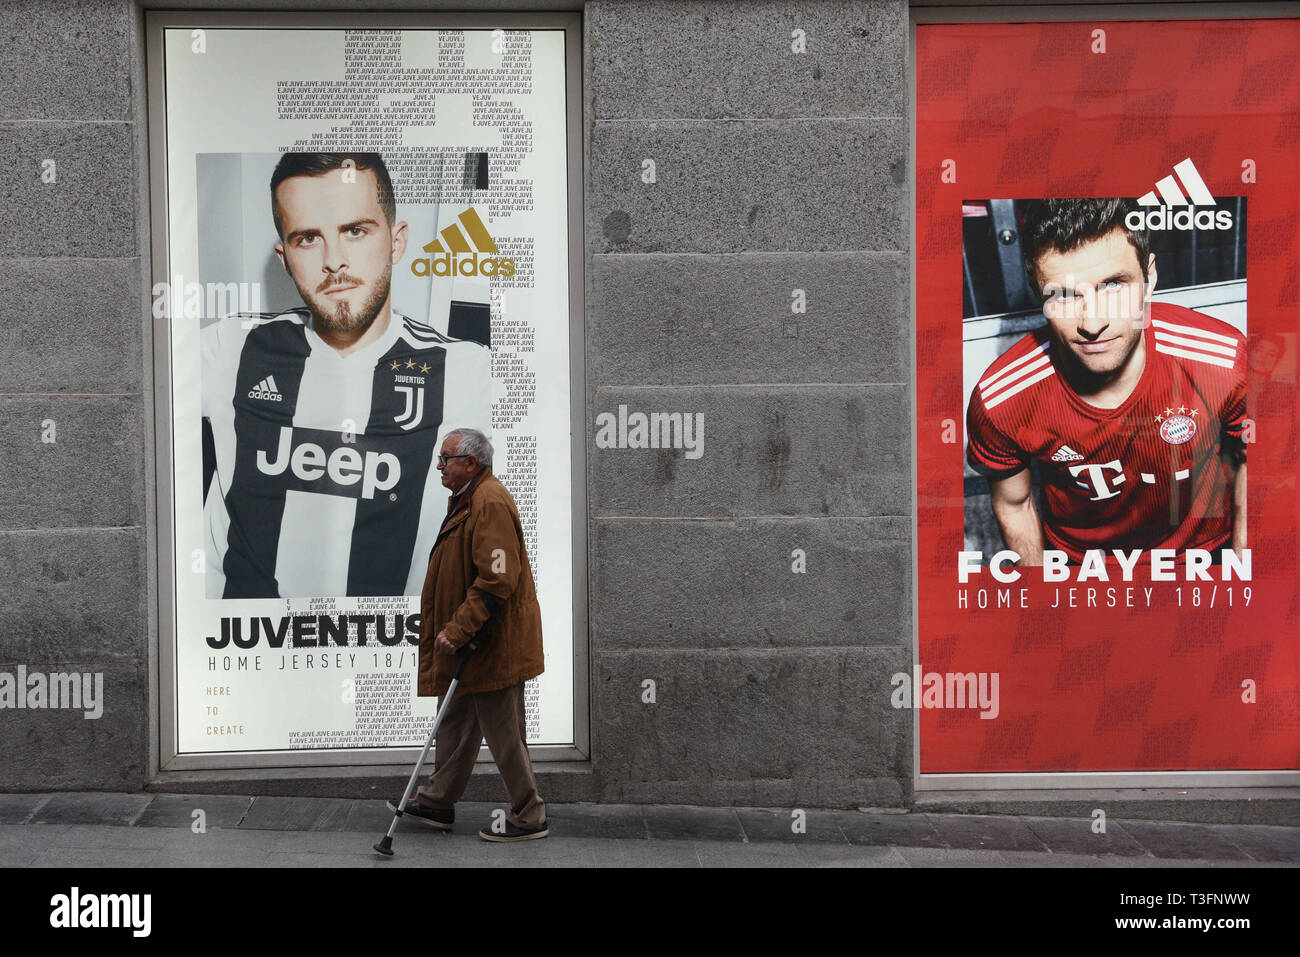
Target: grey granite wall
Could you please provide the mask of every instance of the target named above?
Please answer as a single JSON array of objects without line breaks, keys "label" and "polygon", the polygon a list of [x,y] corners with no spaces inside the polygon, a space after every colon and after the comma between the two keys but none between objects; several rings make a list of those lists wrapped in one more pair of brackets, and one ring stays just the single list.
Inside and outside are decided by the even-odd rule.
[{"label": "grey granite wall", "polygon": [[[907,668],[911,635],[906,146],[907,8],[902,2],[595,2],[585,5],[587,117],[587,373],[591,417],[619,409],[703,414],[704,455],[689,460],[681,450],[600,449],[590,440],[592,712],[594,766],[600,799],[722,804],[890,805],[904,801],[910,790],[911,715],[888,707],[889,675]],[[795,30],[803,30],[806,53],[792,52]],[[806,573],[794,572],[796,548],[806,556]],[[791,311],[798,289],[806,299],[806,312]]]},{"label": "grey granite wall", "polygon": [[42,709],[0,710],[0,789],[138,789],[147,779],[149,644],[146,421],[152,407],[145,368],[138,140],[142,118],[135,112],[135,71],[142,56],[135,31],[136,8],[127,0],[20,0],[0,6],[0,265],[0,672],[102,674],[102,716],[88,720],[82,711]]}]

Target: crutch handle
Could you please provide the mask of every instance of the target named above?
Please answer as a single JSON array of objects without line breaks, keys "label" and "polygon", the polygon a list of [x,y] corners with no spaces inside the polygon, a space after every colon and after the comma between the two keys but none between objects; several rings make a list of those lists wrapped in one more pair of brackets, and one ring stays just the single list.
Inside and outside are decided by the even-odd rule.
[{"label": "crutch handle", "polygon": [[463,650],[458,653],[458,663],[453,674],[453,679],[458,681],[461,677],[465,667],[473,653],[472,651]]},{"label": "crutch handle", "polygon": [[487,641],[489,637],[489,626],[499,609],[501,602],[496,596],[485,594],[484,599],[489,611],[489,616],[475,635],[470,638],[458,651],[459,660],[453,678],[459,679],[468,661]]},{"label": "crutch handle", "polygon": [[487,639],[486,627],[482,629],[458,650],[458,663],[453,675],[454,679],[459,680],[466,665],[470,659],[480,649]]}]

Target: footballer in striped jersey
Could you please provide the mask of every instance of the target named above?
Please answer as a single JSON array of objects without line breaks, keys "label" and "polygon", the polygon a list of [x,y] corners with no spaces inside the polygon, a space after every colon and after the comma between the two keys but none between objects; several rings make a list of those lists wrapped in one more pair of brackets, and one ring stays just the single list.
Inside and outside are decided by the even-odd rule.
[{"label": "footballer in striped jersey", "polygon": [[[1064,551],[1076,562],[1092,549],[1243,549],[1246,543],[1245,512],[1246,338],[1229,324],[1176,305],[1150,301],[1158,275],[1145,230],[1130,230],[1123,219],[1134,206],[1126,200],[1042,200],[1028,204],[1021,235],[1031,286],[1039,292],[1047,325],[1026,335],[986,370],[972,392],[967,410],[968,462],[988,478],[993,510],[1007,547],[1027,565],[1041,564],[1044,547]],[[1035,460],[1042,475],[1047,514],[1040,518],[1031,492],[1030,465]]]},{"label": "footballer in striped jersey", "polygon": [[406,249],[407,223],[397,222],[391,182],[379,154],[286,153],[271,179],[272,210],[280,240],[274,249],[307,305],[278,314],[229,316],[201,333],[202,413],[211,466],[205,469],[205,528],[208,598],[418,595],[448,495],[432,465],[445,433],[460,426],[490,432],[491,387],[489,349],[480,343],[452,339],[395,311],[390,303],[391,271]]}]

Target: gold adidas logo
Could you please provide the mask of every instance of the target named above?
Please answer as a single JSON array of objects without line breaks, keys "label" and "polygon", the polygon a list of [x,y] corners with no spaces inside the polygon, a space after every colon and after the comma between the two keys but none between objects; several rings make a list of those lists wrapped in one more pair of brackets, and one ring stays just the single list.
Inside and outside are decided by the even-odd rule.
[{"label": "gold adidas logo", "polygon": [[440,231],[441,240],[435,239],[423,247],[423,251],[434,254],[426,258],[417,258],[412,261],[411,269],[414,276],[427,278],[461,276],[498,276],[509,277],[515,274],[515,262],[512,258],[495,256],[500,251],[476,211],[471,207],[458,215],[459,225],[454,223]]}]

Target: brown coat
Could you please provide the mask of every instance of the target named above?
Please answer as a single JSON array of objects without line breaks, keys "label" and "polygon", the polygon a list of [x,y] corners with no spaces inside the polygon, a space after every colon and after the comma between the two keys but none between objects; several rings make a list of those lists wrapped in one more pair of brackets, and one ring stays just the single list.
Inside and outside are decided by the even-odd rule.
[{"label": "brown coat", "polygon": [[[421,629],[419,645],[418,695],[425,696],[445,694],[458,658],[434,651],[437,634],[444,629],[451,642],[460,648],[486,624],[488,640],[466,665],[457,692],[493,691],[531,679],[544,671],[540,610],[516,505],[505,488],[486,467],[474,478],[444,522],[431,553],[421,600]],[[489,605],[497,606],[489,619]]]}]

